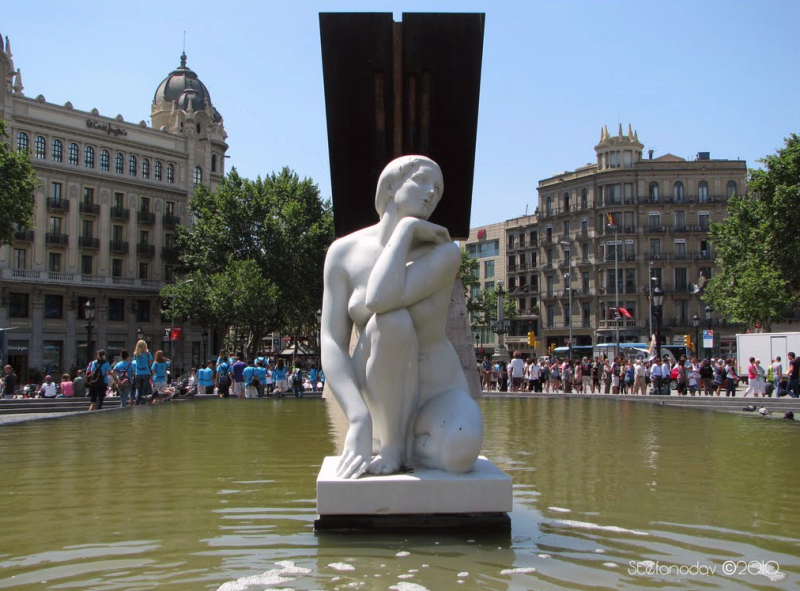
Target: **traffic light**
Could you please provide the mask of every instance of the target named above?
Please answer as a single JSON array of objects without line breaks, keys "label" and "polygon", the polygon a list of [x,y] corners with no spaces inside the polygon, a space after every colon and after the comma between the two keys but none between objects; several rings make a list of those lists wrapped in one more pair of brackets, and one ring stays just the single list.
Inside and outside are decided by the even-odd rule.
[{"label": "traffic light", "polygon": [[686,334],[688,335],[684,335],[684,342],[689,351],[694,352],[694,345],[692,341],[691,335]]},{"label": "traffic light", "polygon": [[535,332],[533,331],[529,331],[528,334],[528,345],[532,347],[535,346]]},{"label": "traffic light", "polygon": [[551,343],[548,348],[548,352],[552,355],[553,352],[556,347],[556,345],[555,343]]}]

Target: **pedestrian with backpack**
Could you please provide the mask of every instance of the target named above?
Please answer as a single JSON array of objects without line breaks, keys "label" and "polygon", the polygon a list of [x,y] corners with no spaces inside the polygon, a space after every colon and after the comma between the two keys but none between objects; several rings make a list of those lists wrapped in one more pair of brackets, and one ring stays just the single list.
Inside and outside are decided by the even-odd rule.
[{"label": "pedestrian with backpack", "polygon": [[229,398],[230,394],[230,389],[232,381],[231,376],[231,367],[229,363],[225,358],[221,356],[222,361],[219,362],[217,366],[216,379],[217,395],[222,398]]},{"label": "pedestrian with backpack", "polygon": [[129,358],[129,351],[124,349],[121,353],[121,361],[114,366],[112,374],[114,381],[117,386],[120,398],[120,407],[124,408],[128,405],[132,384],[131,380],[133,367],[132,361]]},{"label": "pedestrian with backpack", "polygon": [[102,409],[103,401],[106,391],[109,374],[111,370],[110,365],[106,360],[106,350],[98,350],[96,358],[87,368],[88,377],[86,382],[90,393],[91,399],[89,411],[98,410]]}]

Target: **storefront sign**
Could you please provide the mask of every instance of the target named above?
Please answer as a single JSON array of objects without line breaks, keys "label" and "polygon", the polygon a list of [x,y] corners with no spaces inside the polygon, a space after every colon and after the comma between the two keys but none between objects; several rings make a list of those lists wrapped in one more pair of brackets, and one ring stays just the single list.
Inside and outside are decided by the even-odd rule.
[{"label": "storefront sign", "polygon": [[86,124],[88,128],[104,131],[109,135],[119,136],[121,135],[125,136],[128,135],[127,131],[123,129],[118,127],[114,127],[107,123],[103,123],[91,119],[87,119]]}]

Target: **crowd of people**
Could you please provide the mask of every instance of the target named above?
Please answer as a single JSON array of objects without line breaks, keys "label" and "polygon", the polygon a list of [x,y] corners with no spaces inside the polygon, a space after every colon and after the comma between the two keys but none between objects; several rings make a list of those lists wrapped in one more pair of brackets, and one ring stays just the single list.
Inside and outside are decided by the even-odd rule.
[{"label": "crowd of people", "polygon": [[306,393],[319,393],[324,389],[325,373],[313,362],[306,368],[299,360],[289,367],[283,359],[273,359],[260,352],[249,363],[243,360],[243,355],[233,355],[222,349],[217,360],[209,360],[205,367],[198,369],[192,368],[188,375],[173,379],[172,362],[160,349],[152,354],[144,340],[139,340],[132,354],[127,350],[121,351],[120,361],[111,362],[105,350],[97,350],[95,359],[84,369],[77,369],[73,376],[65,373],[57,383],[50,375],[46,375],[42,383],[22,388],[12,366],[6,364],[2,378],[2,395],[7,398],[31,398],[90,397],[89,411],[102,409],[107,397],[111,397],[122,407],[156,404],[169,400],[178,395],[210,394],[225,398],[284,398],[288,393],[300,398]]},{"label": "crowd of people", "polygon": [[[545,357],[524,359],[519,351],[515,351],[510,362],[491,361],[487,355],[479,365],[483,391],[557,393],[616,394],[638,395],[659,394],[669,395],[674,385],[678,395],[722,396],[736,396],[737,385],[744,379],[745,373],[740,376],[734,359],[709,359],[685,358],[675,361],[668,357],[651,359],[597,356],[592,360],[585,356],[580,361]],[[779,356],[765,369],[759,359],[752,358],[746,371],[747,387],[743,396],[779,397],[786,395],[796,398],[800,395],[800,360],[790,351],[785,369]]]}]

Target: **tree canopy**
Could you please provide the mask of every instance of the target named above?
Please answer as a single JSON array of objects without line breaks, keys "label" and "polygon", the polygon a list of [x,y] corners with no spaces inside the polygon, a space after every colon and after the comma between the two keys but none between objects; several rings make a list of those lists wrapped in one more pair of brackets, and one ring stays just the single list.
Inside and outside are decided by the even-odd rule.
[{"label": "tree canopy", "polygon": [[35,208],[35,204],[33,192],[38,187],[38,178],[27,154],[21,151],[11,150],[6,142],[5,123],[0,119],[0,213],[0,245],[9,244],[14,238],[15,232],[19,229],[28,229],[33,227],[33,216]]},{"label": "tree canopy", "polygon": [[718,314],[733,321],[754,325],[758,323],[769,330],[774,321],[790,314],[797,304],[800,291],[800,267],[798,263],[796,238],[800,223],[800,136],[793,134],[785,142],[784,148],[760,161],[764,164],[764,169],[750,170],[748,174],[748,196],[733,196],[728,205],[728,217],[720,223],[711,224],[711,238],[716,250],[719,272],[708,283],[703,300],[713,305]]},{"label": "tree canopy", "polygon": [[249,335],[255,348],[264,335],[277,331],[295,335],[314,334],[315,313],[322,300],[324,256],[333,238],[333,222],[330,202],[321,200],[318,187],[308,178],[301,180],[295,172],[285,167],[281,172],[254,181],[241,178],[234,168],[215,191],[204,185],[198,187],[189,204],[195,225],[179,228],[177,238],[180,270],[193,281],[164,287],[162,294],[168,302],[174,298],[176,316],[198,321],[221,332],[234,329],[241,335]]}]

